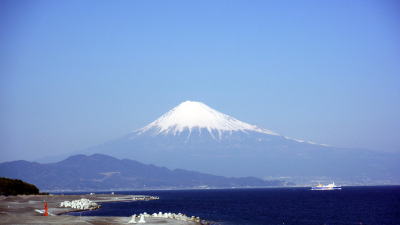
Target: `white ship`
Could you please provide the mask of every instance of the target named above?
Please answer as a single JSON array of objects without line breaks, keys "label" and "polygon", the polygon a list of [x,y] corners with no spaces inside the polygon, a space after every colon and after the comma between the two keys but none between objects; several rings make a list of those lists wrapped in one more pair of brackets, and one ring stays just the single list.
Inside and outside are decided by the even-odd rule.
[{"label": "white ship", "polygon": [[311,188],[311,190],[340,190],[341,188],[341,186],[336,186],[334,182],[333,183],[326,185],[324,185],[320,184]]}]

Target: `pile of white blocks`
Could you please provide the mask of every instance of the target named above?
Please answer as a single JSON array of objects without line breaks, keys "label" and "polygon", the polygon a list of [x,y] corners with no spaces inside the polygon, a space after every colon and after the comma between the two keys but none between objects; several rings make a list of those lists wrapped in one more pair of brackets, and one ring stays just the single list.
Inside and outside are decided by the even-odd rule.
[{"label": "pile of white blocks", "polygon": [[75,209],[84,210],[95,209],[99,208],[99,205],[96,203],[87,199],[81,198],[83,199],[78,200],[68,201],[64,201],[60,203],[60,207],[69,207]]},{"label": "pile of white blocks", "polygon": [[[146,223],[145,218],[153,217],[154,218],[165,218],[179,220],[189,222],[195,222],[200,223],[201,221],[202,220],[198,217],[193,217],[195,216],[189,217],[184,214],[180,213],[177,214],[173,213],[166,213],[158,212],[160,213],[147,214],[145,211],[144,213],[137,215],[136,214],[132,215],[131,220],[127,223]],[[137,216],[138,217],[140,221],[136,221]]]}]

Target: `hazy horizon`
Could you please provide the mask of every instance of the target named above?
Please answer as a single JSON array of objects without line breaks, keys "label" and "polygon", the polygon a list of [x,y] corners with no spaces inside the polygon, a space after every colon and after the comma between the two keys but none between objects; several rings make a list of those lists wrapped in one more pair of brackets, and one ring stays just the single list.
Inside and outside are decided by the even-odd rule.
[{"label": "hazy horizon", "polygon": [[383,152],[400,152],[400,44],[400,25],[399,4],[394,1],[315,1],[282,2],[262,1],[207,1],[195,2],[173,1],[164,2],[126,1],[113,2],[79,1],[0,1],[0,133],[1,161],[21,159],[37,159],[43,156],[70,153],[117,138],[146,125],[185,100],[200,101],[219,111],[251,124],[291,137],[339,147],[367,149]]}]

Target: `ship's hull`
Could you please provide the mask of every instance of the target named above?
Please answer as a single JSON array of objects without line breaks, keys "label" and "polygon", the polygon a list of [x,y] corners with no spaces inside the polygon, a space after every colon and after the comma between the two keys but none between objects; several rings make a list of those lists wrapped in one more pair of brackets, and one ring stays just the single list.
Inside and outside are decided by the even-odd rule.
[{"label": "ship's hull", "polygon": [[327,190],[341,190],[341,187],[312,187],[311,190],[322,190],[320,191]]}]

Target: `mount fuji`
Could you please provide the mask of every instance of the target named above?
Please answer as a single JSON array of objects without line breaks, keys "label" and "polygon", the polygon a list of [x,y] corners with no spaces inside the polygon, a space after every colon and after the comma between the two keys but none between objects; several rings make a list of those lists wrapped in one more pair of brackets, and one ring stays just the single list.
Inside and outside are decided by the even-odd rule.
[{"label": "mount fuji", "polygon": [[243,122],[235,118],[217,111],[201,102],[185,101],[146,126],[118,139],[90,148],[81,153],[89,154],[98,153],[111,155],[120,158],[130,158],[146,163],[150,163],[171,168],[180,168],[227,176],[287,177],[328,177],[332,179],[369,183],[376,181],[387,183],[399,182],[400,160],[399,154],[382,153],[364,150],[338,148],[284,136],[270,130]]}]

